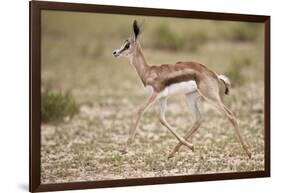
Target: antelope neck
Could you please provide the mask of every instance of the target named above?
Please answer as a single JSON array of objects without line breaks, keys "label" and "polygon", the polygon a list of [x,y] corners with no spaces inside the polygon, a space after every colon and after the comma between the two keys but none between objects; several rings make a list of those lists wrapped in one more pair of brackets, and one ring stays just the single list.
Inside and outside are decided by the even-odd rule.
[{"label": "antelope neck", "polygon": [[135,49],[136,49],[133,54],[131,59],[131,63],[135,68],[144,86],[146,85],[145,80],[146,80],[145,75],[146,73],[149,69],[149,67],[144,56],[141,46],[139,42],[138,41]]}]

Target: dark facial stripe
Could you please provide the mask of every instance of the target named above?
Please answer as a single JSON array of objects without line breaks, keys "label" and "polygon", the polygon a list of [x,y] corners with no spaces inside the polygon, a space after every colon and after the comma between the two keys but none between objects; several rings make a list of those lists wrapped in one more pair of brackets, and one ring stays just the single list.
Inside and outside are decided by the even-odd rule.
[{"label": "dark facial stripe", "polygon": [[[128,48],[126,45],[130,44],[128,42],[119,52],[119,54],[128,49],[129,49],[129,45]],[[126,41],[127,41],[127,40],[126,39]]]}]

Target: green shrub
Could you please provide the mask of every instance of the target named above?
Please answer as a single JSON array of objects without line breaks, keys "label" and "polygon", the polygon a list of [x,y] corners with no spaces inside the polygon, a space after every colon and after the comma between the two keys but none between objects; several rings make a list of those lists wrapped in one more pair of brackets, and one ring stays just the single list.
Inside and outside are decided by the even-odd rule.
[{"label": "green shrub", "polygon": [[62,93],[57,93],[51,92],[48,90],[42,92],[41,103],[42,118],[42,122],[55,122],[62,121],[64,117],[70,116],[68,117],[72,118],[79,110],[79,108],[70,92]]},{"label": "green shrub", "polygon": [[225,74],[225,75],[229,77],[233,85],[239,84],[240,85],[244,83],[245,81],[245,77],[243,73],[244,70],[249,67],[252,63],[252,61],[250,57],[243,55],[238,56],[240,57],[236,57],[232,58],[231,63],[231,65],[227,70]]},{"label": "green shrub", "polygon": [[155,30],[153,34],[153,38],[152,43],[153,43],[153,47],[160,49],[165,49],[174,50],[176,51],[183,48],[184,44],[184,42],[183,38],[179,37],[178,35],[171,31],[172,30],[165,25],[159,25]]},{"label": "green shrub", "polygon": [[185,40],[184,41],[185,43],[184,48],[188,50],[189,51],[194,51],[194,52],[198,50],[201,45],[207,42],[208,39],[206,33],[204,31],[200,31],[195,33],[193,33],[185,36]]},{"label": "green shrub", "polygon": [[243,74],[242,75],[242,71],[238,68],[240,67],[234,66],[232,64],[232,66],[228,68],[228,69],[225,73],[226,76],[231,80],[231,84],[235,86],[236,85],[240,85],[244,83],[245,82],[245,78]]},{"label": "green shrub", "polygon": [[182,49],[190,51],[197,51],[200,46],[207,41],[207,37],[205,32],[204,31],[189,33],[191,32],[184,34],[178,34],[172,31],[168,26],[164,25],[159,25],[154,30],[152,43],[153,47],[160,49],[166,49],[176,51]]},{"label": "green shrub", "polygon": [[245,23],[243,24],[238,24],[234,26],[229,30],[226,31],[228,32],[224,34],[224,38],[228,39],[235,42],[245,42],[249,41],[252,42],[257,40],[259,36],[259,28],[254,24]]}]

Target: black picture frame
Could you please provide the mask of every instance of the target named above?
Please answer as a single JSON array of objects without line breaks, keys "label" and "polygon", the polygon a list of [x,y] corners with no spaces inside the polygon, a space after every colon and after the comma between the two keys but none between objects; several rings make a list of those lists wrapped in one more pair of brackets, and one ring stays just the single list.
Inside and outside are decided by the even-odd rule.
[{"label": "black picture frame", "polygon": [[[29,191],[34,192],[67,190],[112,187],[159,184],[176,183],[202,181],[222,180],[233,179],[270,177],[270,16],[260,15],[252,15],[240,14],[207,12],[161,9],[116,6],[68,3],[32,1],[29,2],[30,14],[30,32],[29,36],[30,42],[30,77],[30,95],[29,99],[30,105],[30,142],[29,146],[30,150],[30,160],[29,164],[30,172],[29,179],[30,185]],[[41,38],[41,10],[52,10],[67,11],[84,12],[103,13],[153,16],[170,17],[217,20],[257,22],[265,24],[265,35],[264,50],[265,58],[264,75],[265,91],[264,89],[265,102],[264,106],[265,112],[264,116],[265,126],[265,171],[260,171],[246,172],[228,173],[208,174],[181,176],[159,177],[131,179],[111,180],[88,182],[59,183],[53,184],[41,184],[40,179],[40,152],[41,136],[40,132],[41,122]]]}]

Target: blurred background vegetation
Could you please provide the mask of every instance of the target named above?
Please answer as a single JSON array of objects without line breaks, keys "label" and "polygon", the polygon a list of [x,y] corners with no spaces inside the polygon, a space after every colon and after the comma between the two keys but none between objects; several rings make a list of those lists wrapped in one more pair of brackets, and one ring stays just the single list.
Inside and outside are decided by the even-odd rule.
[{"label": "blurred background vegetation", "polygon": [[[104,14],[77,13],[67,12],[43,11],[42,24],[42,70],[43,90],[47,89],[50,92],[63,92],[71,90],[76,94],[80,96],[76,99],[78,103],[91,102],[92,96],[80,95],[80,91],[104,89],[104,85],[108,88],[118,88],[129,91],[130,88],[123,88],[126,84],[120,84],[118,80],[129,81],[137,81],[137,77],[126,63],[129,62],[125,59],[114,59],[111,54],[113,50],[119,47],[122,43],[131,33],[131,24],[135,16],[127,16]],[[140,39],[148,61],[152,63],[174,63],[179,60],[196,61],[203,63],[219,73],[227,75],[232,80],[233,85],[242,84],[246,81],[250,81],[263,80],[263,25],[255,23],[185,19],[149,17],[137,16],[138,21],[144,21],[143,26],[144,29]],[[45,106],[53,104],[46,101]],[[50,99],[45,96],[43,102]],[[47,113],[42,116],[48,116],[53,113]],[[53,120],[46,117],[46,120]],[[64,97],[69,97],[71,93]],[[107,79],[103,75],[107,75]]]},{"label": "blurred background vegetation", "polygon": [[[146,95],[134,70],[126,58],[112,58],[112,51],[120,47],[132,32],[132,25],[133,19],[144,21],[142,33],[140,39],[147,61],[154,64],[165,63],[174,63],[178,61],[196,61],[204,64],[219,74],[225,74],[230,78],[233,87],[230,98],[224,98],[226,104],[232,108],[241,120],[245,121],[242,125],[249,135],[258,153],[263,154],[263,110],[264,36],[264,25],[256,23],[221,21],[172,18],[84,13],[60,11],[46,11],[42,10],[42,97],[43,141],[43,167],[52,168],[49,155],[53,155],[53,161],[58,161],[59,157],[55,153],[65,151],[66,147],[71,147],[70,143],[77,138],[89,135],[93,137],[87,144],[91,149],[85,151],[96,151],[104,155],[109,149],[119,149],[111,144],[116,142],[116,135],[124,142],[133,119],[132,112],[142,102]],[[76,161],[72,156],[70,164],[56,165],[50,174],[47,170],[43,170],[43,178],[47,182],[55,182],[54,176],[64,176],[71,173],[72,164],[84,164],[84,170],[90,164],[90,171],[98,168],[97,164],[91,165],[93,157],[90,155],[81,161],[84,155],[79,154],[80,149],[76,147],[68,151],[68,156],[72,154],[79,155]],[[175,111],[178,101],[171,99],[171,106],[176,105],[167,114],[175,120],[182,115],[183,111]],[[263,167],[263,159],[249,166],[239,165],[239,170],[259,169]],[[192,121],[190,115],[189,121],[181,123],[178,129],[183,133]],[[148,111],[148,116],[143,120],[147,124],[153,122],[158,124],[156,119]],[[171,142],[170,149],[176,141],[167,132],[162,141]],[[221,132],[219,136],[225,135],[227,139],[235,141],[234,134]],[[159,165],[152,156],[150,160],[146,160],[148,165],[153,166]],[[100,159],[96,157],[95,161],[107,162],[117,157],[110,157]],[[148,131],[151,135],[154,131],[155,137],[165,130]],[[216,126],[220,125],[223,130],[225,121],[218,123],[216,117]],[[207,107],[203,106],[203,111],[212,116]],[[213,142],[219,146],[227,148],[226,144]],[[57,125],[54,130],[47,128],[53,124]],[[143,137],[140,142],[143,146],[147,138]],[[165,165],[165,167],[173,169],[173,165]],[[156,148],[153,152],[164,152]],[[207,136],[202,130],[201,136]],[[69,170],[60,170],[66,166]],[[256,122],[250,124],[249,119]],[[123,158],[117,156],[120,162]],[[204,142],[205,138],[198,139]],[[240,150],[239,143],[236,149]],[[141,151],[139,156],[144,157]],[[56,145],[55,151],[52,145]],[[244,154],[241,150],[238,154]],[[220,132],[213,129],[213,132]],[[179,105],[184,105],[181,101]],[[115,172],[121,170],[117,168]]]}]

